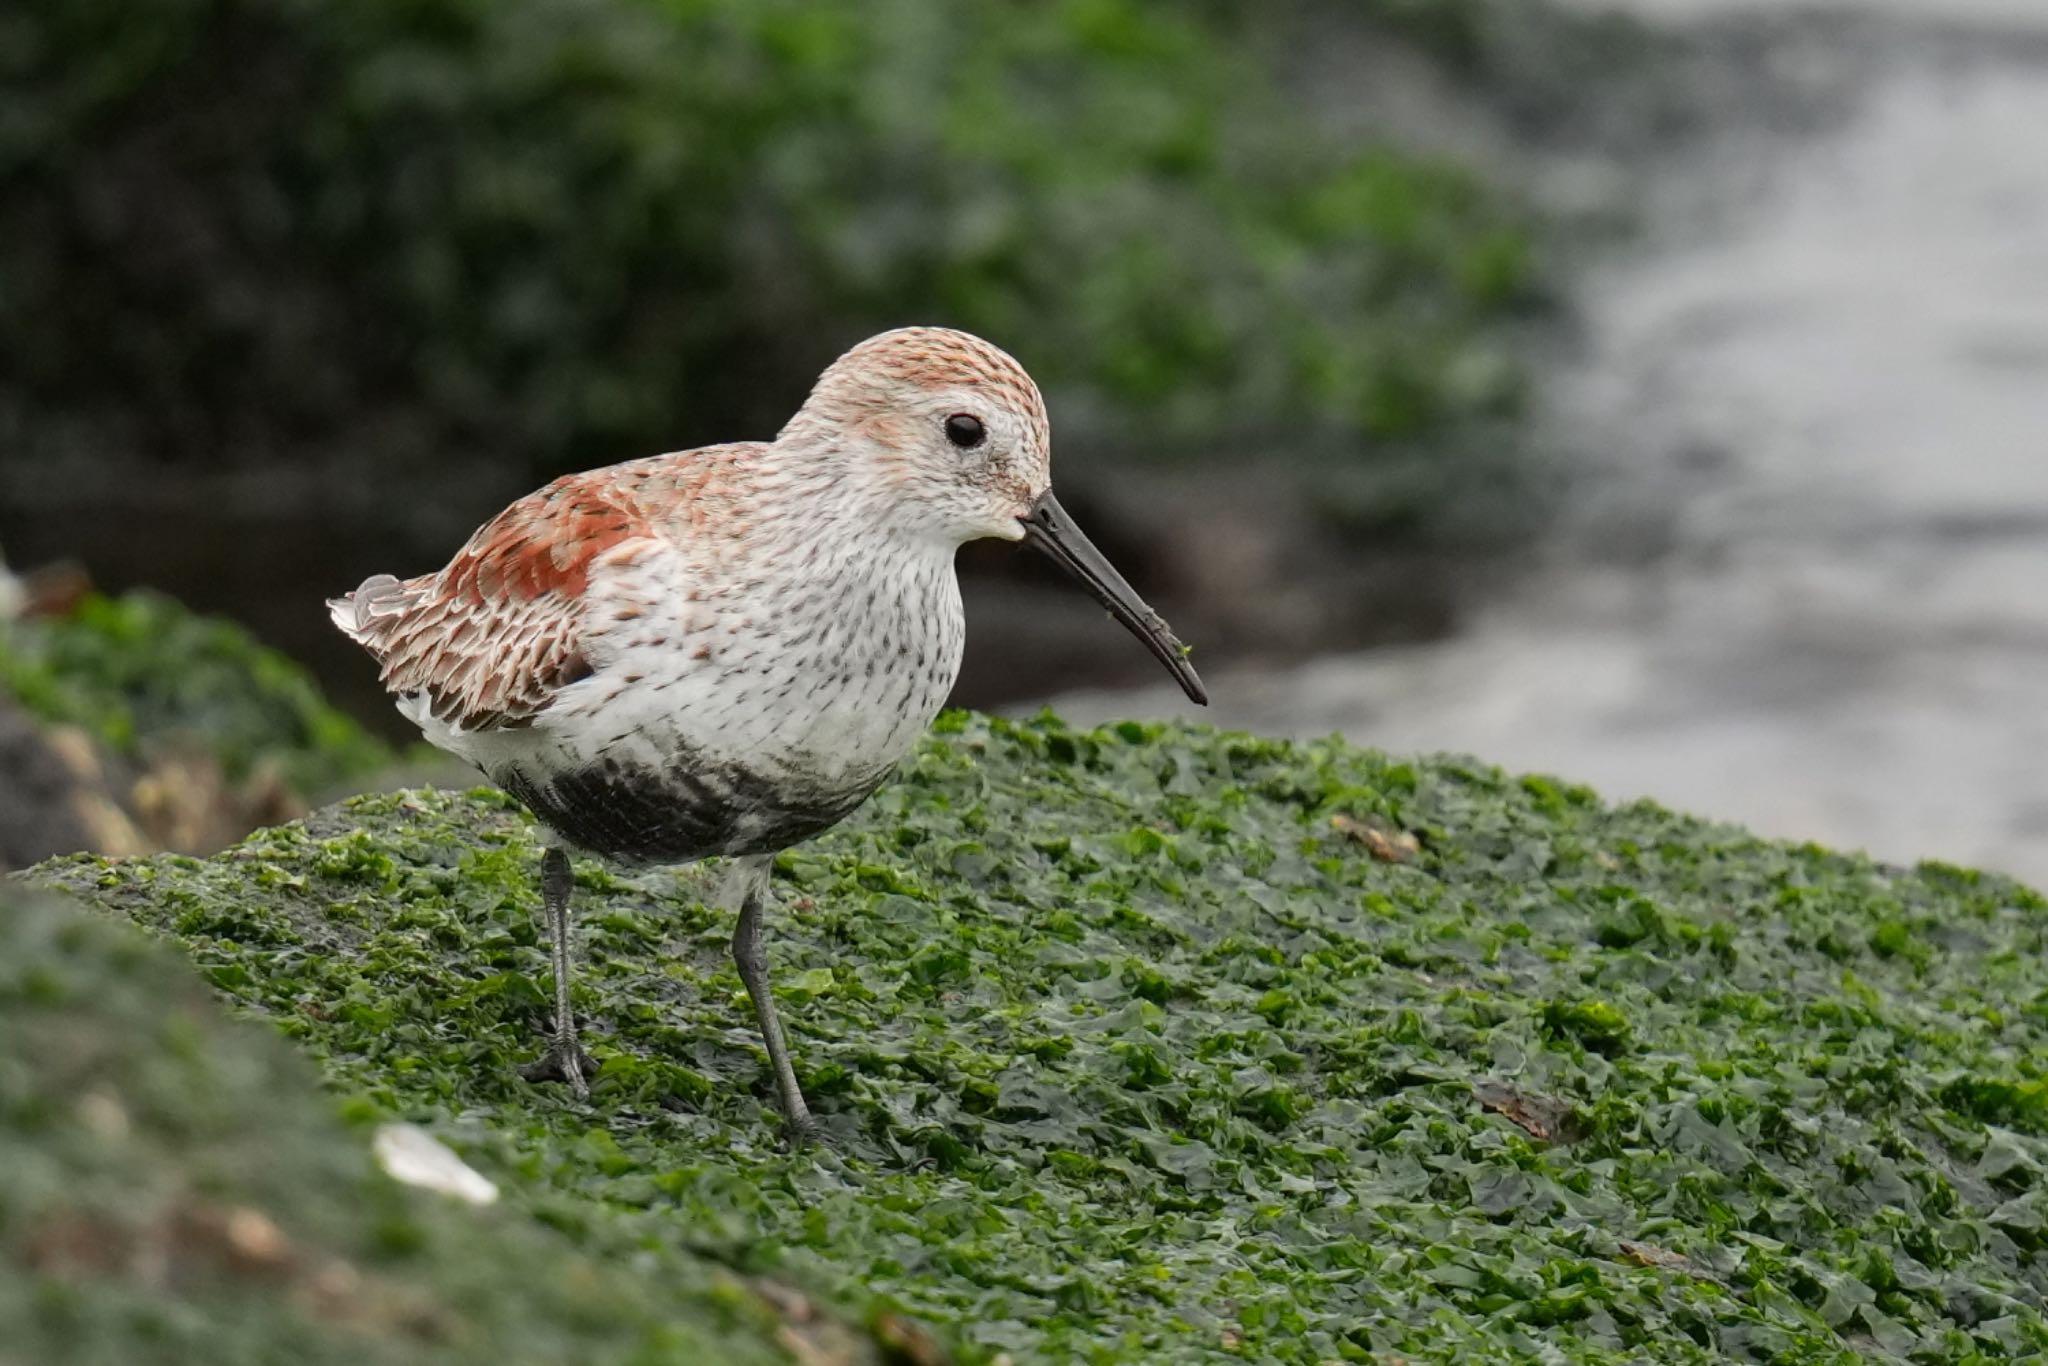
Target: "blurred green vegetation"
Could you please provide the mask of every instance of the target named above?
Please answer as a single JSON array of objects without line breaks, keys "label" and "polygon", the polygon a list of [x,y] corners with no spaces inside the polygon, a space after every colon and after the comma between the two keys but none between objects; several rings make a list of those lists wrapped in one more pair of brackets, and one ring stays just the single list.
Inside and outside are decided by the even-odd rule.
[{"label": "blurred green vegetation", "polygon": [[[1273,439],[1346,448],[1427,436],[1513,409],[1520,383],[1491,323],[1541,294],[1528,226],[1518,208],[1454,164],[1323,137],[1284,86],[1262,10],[1135,0],[937,5],[914,0],[187,0],[35,0],[0,19],[0,344],[0,433],[32,456],[109,451],[197,467],[327,460],[364,475],[483,457],[531,473],[774,429],[830,355],[872,330],[918,320],[974,328],[1015,352],[1092,427],[1143,456]],[[1481,6],[1469,0],[1373,0],[1346,19],[1451,62],[1476,60]]]},{"label": "blurred green vegetation", "polygon": [[139,758],[162,746],[192,745],[216,757],[228,779],[241,780],[261,766],[274,766],[294,792],[305,795],[325,793],[392,763],[395,753],[327,702],[304,669],[230,622],[198,615],[163,595],[139,591],[116,598],[89,595],[69,615],[0,624],[0,687],[45,721],[81,726],[116,753]]}]

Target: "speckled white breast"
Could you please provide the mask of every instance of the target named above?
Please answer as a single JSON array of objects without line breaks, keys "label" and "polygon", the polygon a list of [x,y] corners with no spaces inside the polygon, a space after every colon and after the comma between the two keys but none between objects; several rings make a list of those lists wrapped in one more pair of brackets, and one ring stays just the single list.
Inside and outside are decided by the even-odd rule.
[{"label": "speckled white breast", "polygon": [[[584,642],[593,673],[568,687],[527,728],[436,736],[431,716],[422,722],[431,740],[465,756],[538,809],[549,805],[549,787],[589,786],[584,803],[677,807],[677,830],[634,833],[650,847],[641,857],[672,859],[746,850],[843,815],[884,780],[941,708],[957,677],[964,640],[964,617],[950,548],[891,544],[864,557],[826,549],[798,558],[782,578],[714,588],[688,582],[680,564],[659,559],[592,587]],[[695,841],[719,846],[683,853]]]}]

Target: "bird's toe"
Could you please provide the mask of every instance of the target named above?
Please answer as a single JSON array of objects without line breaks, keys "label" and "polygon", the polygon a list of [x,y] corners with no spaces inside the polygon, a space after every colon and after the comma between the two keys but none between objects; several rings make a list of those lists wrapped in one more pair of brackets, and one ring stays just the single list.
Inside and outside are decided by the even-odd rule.
[{"label": "bird's toe", "polygon": [[567,1084],[578,1101],[588,1099],[590,1081],[596,1074],[599,1064],[578,1045],[563,1046],[559,1044],[552,1047],[540,1058],[518,1069],[521,1077],[531,1083],[558,1081]]},{"label": "bird's toe", "polygon": [[800,1151],[807,1148],[820,1147],[835,1148],[837,1143],[833,1135],[814,1117],[807,1113],[801,1116],[785,1116],[783,1130],[785,1143],[791,1151]]}]

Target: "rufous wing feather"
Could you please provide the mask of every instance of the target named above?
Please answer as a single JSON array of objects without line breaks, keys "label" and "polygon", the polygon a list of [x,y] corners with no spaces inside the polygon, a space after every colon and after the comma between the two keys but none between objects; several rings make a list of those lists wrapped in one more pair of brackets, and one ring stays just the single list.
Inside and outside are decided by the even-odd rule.
[{"label": "rufous wing feather", "polygon": [[632,554],[633,543],[658,536],[631,502],[590,474],[566,477],[510,506],[478,530],[444,570],[407,581],[375,575],[353,593],[328,603],[336,625],[365,647],[382,666],[381,680],[394,694],[421,696],[433,717],[465,731],[523,726],[548,707],[561,689],[591,673],[580,643],[590,579],[607,557]]}]

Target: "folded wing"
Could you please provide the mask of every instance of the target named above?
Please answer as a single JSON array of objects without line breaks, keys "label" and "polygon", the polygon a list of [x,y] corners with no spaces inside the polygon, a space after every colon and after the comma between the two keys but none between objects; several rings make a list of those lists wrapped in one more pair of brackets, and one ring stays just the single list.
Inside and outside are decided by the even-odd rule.
[{"label": "folded wing", "polygon": [[629,497],[604,483],[600,472],[566,477],[512,505],[478,530],[444,570],[405,581],[381,574],[328,604],[334,623],[380,662],[384,686],[427,715],[462,732],[529,726],[563,688],[591,674],[581,642],[592,577],[608,564],[630,560],[659,543],[658,535]]}]

